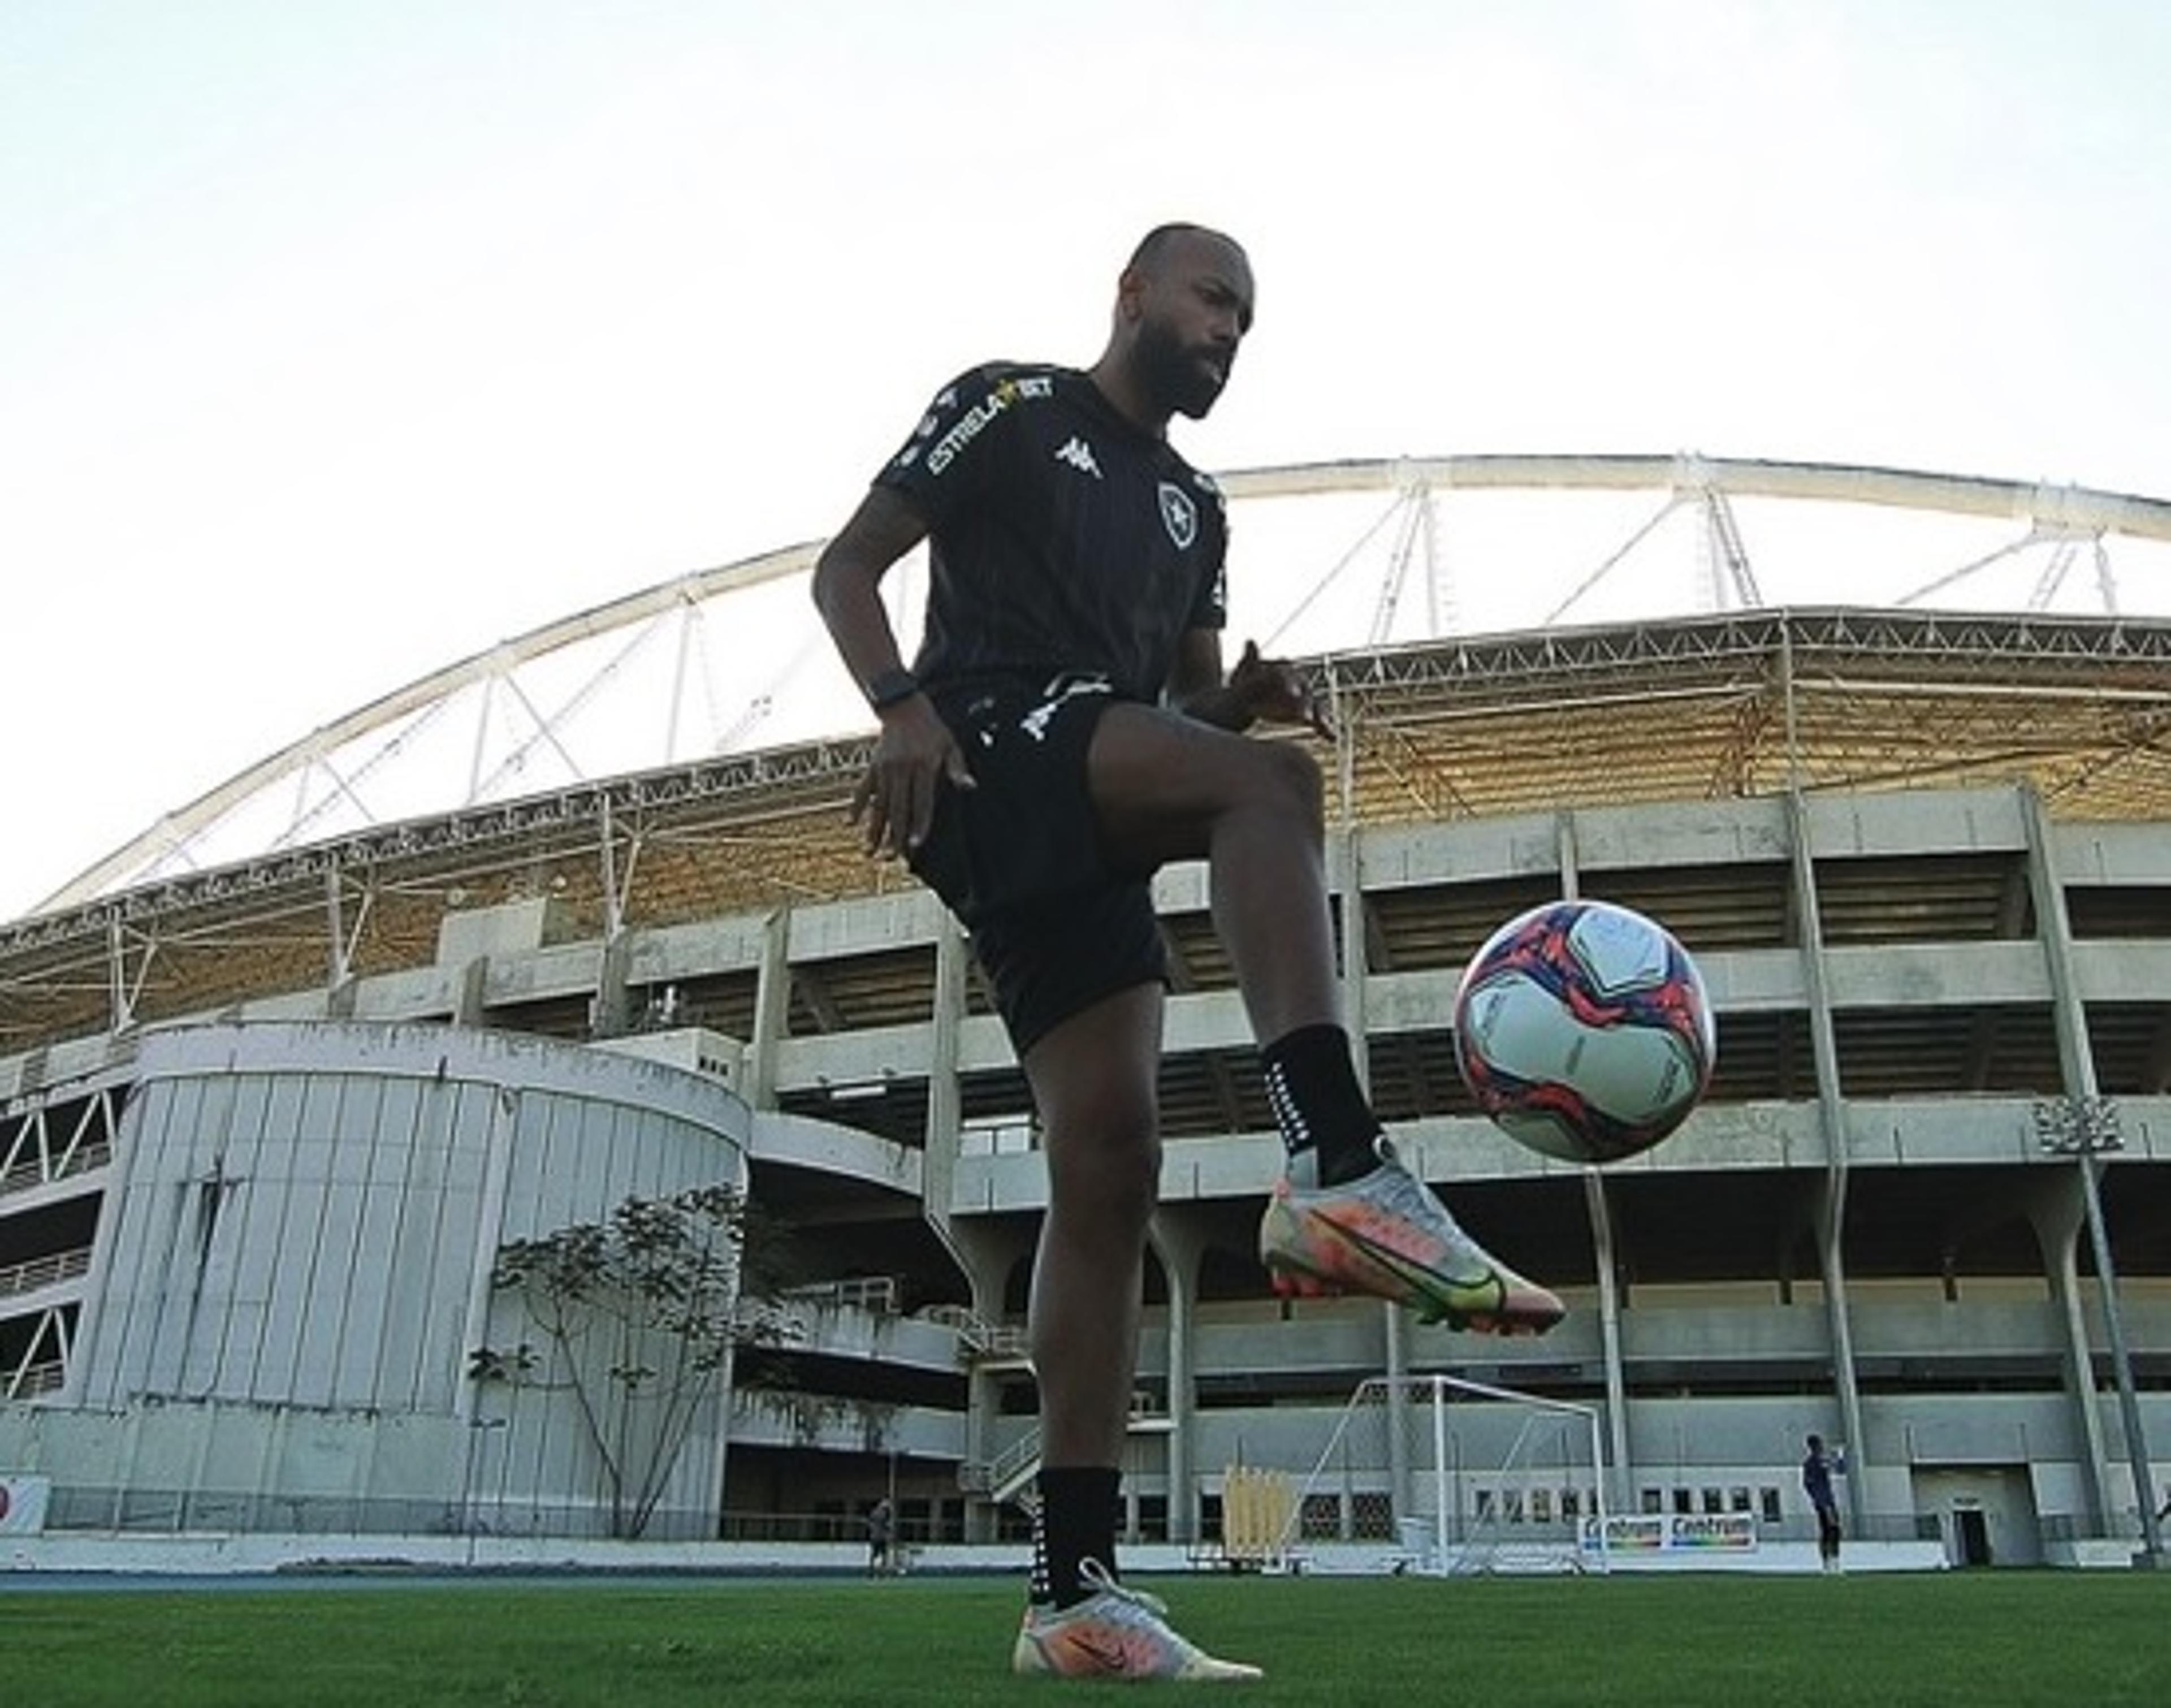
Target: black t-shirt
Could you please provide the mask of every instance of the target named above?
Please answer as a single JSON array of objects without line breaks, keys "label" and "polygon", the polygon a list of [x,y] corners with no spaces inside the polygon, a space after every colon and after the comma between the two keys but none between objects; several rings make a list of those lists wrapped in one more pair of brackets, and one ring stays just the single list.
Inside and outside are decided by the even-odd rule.
[{"label": "black t-shirt", "polygon": [[908,442],[875,480],[907,496],[929,525],[931,576],[925,634],[912,668],[930,690],[990,677],[1047,677],[1069,672],[1104,673],[1118,693],[1150,703],[1159,699],[1183,630],[1224,625],[1226,521],[1219,490],[1160,438],[1144,433],[1118,412],[1083,372],[998,362],[972,370],[939,394]]}]

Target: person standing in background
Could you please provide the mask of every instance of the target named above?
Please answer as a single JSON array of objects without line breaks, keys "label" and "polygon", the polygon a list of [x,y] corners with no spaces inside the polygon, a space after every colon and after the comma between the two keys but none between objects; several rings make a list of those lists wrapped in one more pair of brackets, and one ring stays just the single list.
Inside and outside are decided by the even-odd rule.
[{"label": "person standing in background", "polygon": [[1818,1521],[1820,1567],[1826,1573],[1839,1573],[1842,1529],[1831,1478],[1836,1474],[1845,1474],[1844,1454],[1828,1451],[1820,1434],[1809,1433],[1806,1438],[1807,1451],[1800,1469],[1803,1487]]}]

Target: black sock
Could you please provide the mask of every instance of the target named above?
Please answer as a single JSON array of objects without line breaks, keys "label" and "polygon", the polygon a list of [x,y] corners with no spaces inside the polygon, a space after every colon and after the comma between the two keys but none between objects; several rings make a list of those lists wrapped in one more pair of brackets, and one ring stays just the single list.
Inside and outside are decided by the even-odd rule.
[{"label": "black sock", "polygon": [[1116,1571],[1115,1551],[1120,1474],[1115,1468],[1043,1466],[1037,1475],[1040,1501],[1035,1518],[1033,1556],[1030,1595],[1034,1604],[1061,1609],[1086,1599],[1095,1591],[1082,1583],[1079,1571],[1085,1559],[1096,1560],[1112,1577]]},{"label": "black sock", "polygon": [[1382,1129],[1357,1082],[1347,1036],[1340,1026],[1323,1024],[1299,1028],[1268,1043],[1261,1052],[1268,1099],[1289,1157],[1316,1149],[1320,1185],[1337,1185],[1369,1171],[1378,1161],[1372,1144]]}]

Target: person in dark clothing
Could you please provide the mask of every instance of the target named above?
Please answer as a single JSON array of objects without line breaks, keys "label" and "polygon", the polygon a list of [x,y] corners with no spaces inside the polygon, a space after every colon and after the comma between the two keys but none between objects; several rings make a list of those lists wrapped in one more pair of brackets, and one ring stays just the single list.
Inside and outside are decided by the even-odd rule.
[{"label": "person in dark clothing", "polygon": [[894,1515],[892,1502],[884,1497],[869,1512],[866,1520],[869,1553],[867,1569],[869,1575],[882,1575],[892,1570],[893,1562]]},{"label": "person in dark clothing", "polygon": [[1844,1455],[1828,1451],[1820,1434],[1811,1433],[1806,1438],[1807,1451],[1800,1469],[1803,1487],[1818,1521],[1820,1568],[1828,1574],[1839,1571],[1842,1531],[1839,1509],[1832,1483],[1833,1475],[1845,1473]]}]

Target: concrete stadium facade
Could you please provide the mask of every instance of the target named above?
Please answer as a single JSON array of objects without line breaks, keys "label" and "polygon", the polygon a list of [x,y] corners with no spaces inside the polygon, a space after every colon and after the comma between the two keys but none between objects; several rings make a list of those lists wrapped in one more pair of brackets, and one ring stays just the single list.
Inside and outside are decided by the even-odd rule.
[{"label": "concrete stadium facade", "polygon": [[[1617,808],[1343,833],[1336,842],[1352,1015],[1402,1140],[1481,1231],[1565,1289],[1575,1313],[1542,1342],[1474,1342],[1360,1302],[1273,1302],[1247,1246],[1278,1152],[1249,1085],[1241,1001],[1205,955],[1203,873],[1165,873],[1159,897],[1187,972],[1168,1027],[1171,1116],[1128,1498],[1139,1534],[1186,1542],[1209,1529],[1227,1465],[1309,1467],[1347,1393],[1368,1374],[1439,1370],[1595,1404],[1606,1418],[1611,1502],[1618,1510],[1751,1509],[1776,1539],[1801,1529],[1791,1463],[1807,1429],[1851,1444],[1855,1527],[1871,1538],[1938,1536],[2007,1562],[2077,1557],[2092,1539],[2136,1536],[2136,1496],[2087,1242],[2081,1165],[2042,1149],[2040,1110],[2072,1095],[2115,1094],[2125,1148],[2101,1173],[2147,1437],[2171,1432],[2171,1104],[2162,1087],[2171,993],[2171,839],[2160,824],[2054,824],[2031,790],[2015,788]],[[53,1480],[52,1523],[124,1529],[254,1522],[314,1501],[341,1523],[582,1529],[596,1497],[560,1406],[477,1391],[464,1355],[491,1332],[476,1278],[498,1240],[605,1211],[618,1194],[746,1173],[809,1253],[796,1383],[739,1391],[728,1428],[695,1443],[673,1510],[721,1532],[771,1535],[851,1511],[896,1480],[929,1536],[985,1539],[999,1529],[990,1470],[1030,1438],[1017,1328],[1044,1178],[1016,1065],[940,910],[909,894],[843,900],[636,932],[624,959],[652,1015],[743,1000],[742,1036],[664,1025],[598,1047],[517,1038],[522,1015],[596,999],[603,944],[557,940],[548,908],[468,917],[432,971],[346,993],[268,996],[233,1018],[88,1041],[12,1063],[11,1138],[45,1111],[51,1161],[72,1111],[119,1098],[107,1159],[9,1194],[5,1223],[19,1251],[72,1203],[88,1261],[5,1298],[16,1325],[71,1307],[64,1368],[0,1412],[0,1466]],[[1665,1146],[1597,1178],[1526,1155],[1455,1104],[1446,1055],[1454,975],[1471,931],[1537,896],[1573,892],[1620,899],[1674,918],[1697,951],[1720,1014],[1723,1070],[1713,1099]],[[1723,947],[1792,916],[1823,922],[1797,941]],[[233,1200],[218,1230],[202,1225],[224,1172]],[[1469,1443],[1474,1483],[1499,1448]]]}]

